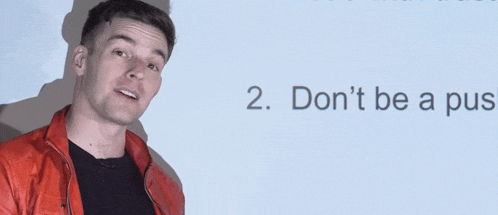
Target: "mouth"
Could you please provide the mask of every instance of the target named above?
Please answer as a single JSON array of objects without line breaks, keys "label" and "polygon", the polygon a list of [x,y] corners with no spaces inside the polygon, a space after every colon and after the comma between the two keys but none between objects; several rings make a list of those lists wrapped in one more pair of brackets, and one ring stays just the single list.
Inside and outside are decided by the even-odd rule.
[{"label": "mouth", "polygon": [[138,96],[134,93],[127,90],[122,89],[119,89],[115,90],[115,91],[129,98],[130,99],[134,100],[138,100]]}]

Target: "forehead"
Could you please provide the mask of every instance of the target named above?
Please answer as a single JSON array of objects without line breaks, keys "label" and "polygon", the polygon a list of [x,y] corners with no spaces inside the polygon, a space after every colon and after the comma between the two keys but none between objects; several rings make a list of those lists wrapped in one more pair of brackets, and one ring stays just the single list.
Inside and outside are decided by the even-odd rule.
[{"label": "forehead", "polygon": [[155,49],[159,49],[163,51],[167,54],[168,48],[167,44],[166,39],[162,31],[156,27],[139,21],[128,18],[124,18],[114,17],[111,21],[104,24],[103,25],[99,35],[97,37],[97,43],[108,43],[110,38],[120,35],[128,37],[132,39],[135,43],[135,45],[145,46],[146,47]]}]

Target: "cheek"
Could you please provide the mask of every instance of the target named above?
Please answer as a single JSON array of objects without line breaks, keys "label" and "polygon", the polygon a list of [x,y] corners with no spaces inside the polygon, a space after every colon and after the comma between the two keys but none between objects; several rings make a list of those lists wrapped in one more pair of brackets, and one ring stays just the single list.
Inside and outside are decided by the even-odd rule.
[{"label": "cheek", "polygon": [[87,72],[83,77],[83,85],[85,89],[85,91],[93,91],[97,89],[95,89],[98,85],[98,78],[91,72]]},{"label": "cheek", "polygon": [[153,94],[151,95],[155,96],[158,92],[160,88],[162,81],[162,77],[160,76],[156,78],[151,81],[151,91]]},{"label": "cheek", "polygon": [[96,97],[101,97],[105,95],[109,90],[109,86],[115,78],[113,80],[112,74],[111,74],[105,70],[102,70],[102,68],[96,67],[94,69],[93,67],[91,72],[87,73],[87,77],[85,77],[87,83],[85,83],[86,91],[90,91],[92,95]]},{"label": "cheek", "polygon": [[95,91],[101,91],[102,89],[101,90],[104,80],[105,82],[105,77],[102,77],[97,74],[99,73],[94,73],[90,75],[87,80],[88,82],[87,86],[91,87],[89,88]]}]

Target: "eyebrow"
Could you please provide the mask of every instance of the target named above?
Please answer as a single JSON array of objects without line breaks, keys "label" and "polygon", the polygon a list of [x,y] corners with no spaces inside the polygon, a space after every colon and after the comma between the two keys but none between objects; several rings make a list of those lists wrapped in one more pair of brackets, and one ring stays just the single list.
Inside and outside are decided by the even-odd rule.
[{"label": "eyebrow", "polygon": [[162,53],[164,52],[158,49],[157,49],[153,51],[155,52],[153,53],[155,53],[161,56],[162,57],[164,62],[166,63],[166,57],[164,53]]},{"label": "eyebrow", "polygon": [[[129,37],[125,35],[119,34],[118,34],[110,37],[107,41],[109,41],[121,39],[133,45],[137,44],[136,43],[136,41]],[[152,52],[162,57],[163,61],[166,62],[166,56],[164,52],[161,50],[157,49]]]},{"label": "eyebrow", "polygon": [[134,45],[137,43],[134,40],[129,37],[124,35],[118,34],[119,35],[114,35],[112,36],[107,40],[108,42],[113,40],[122,39],[129,43],[132,43],[130,44]]}]

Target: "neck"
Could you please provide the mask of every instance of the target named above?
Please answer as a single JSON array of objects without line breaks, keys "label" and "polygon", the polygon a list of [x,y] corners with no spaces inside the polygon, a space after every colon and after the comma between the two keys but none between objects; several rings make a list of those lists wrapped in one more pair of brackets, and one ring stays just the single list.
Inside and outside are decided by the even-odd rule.
[{"label": "neck", "polygon": [[78,111],[76,111],[71,107],[66,116],[66,129],[68,138],[81,148],[89,153],[98,159],[113,158],[122,157],[125,152],[125,148],[126,126],[104,121],[98,121],[93,117],[87,116]]}]

